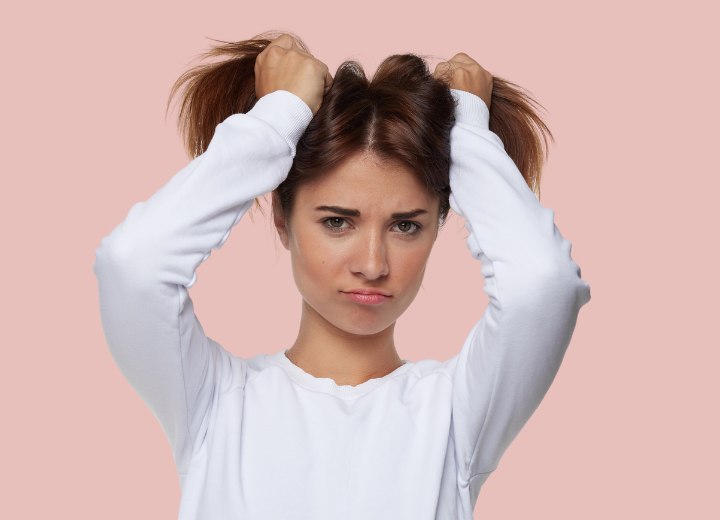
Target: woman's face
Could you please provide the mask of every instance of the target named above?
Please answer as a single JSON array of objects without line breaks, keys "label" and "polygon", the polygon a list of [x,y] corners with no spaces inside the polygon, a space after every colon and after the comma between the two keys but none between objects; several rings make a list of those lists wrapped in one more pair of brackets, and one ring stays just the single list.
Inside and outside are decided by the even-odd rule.
[{"label": "woman's face", "polygon": [[[289,227],[278,210],[275,221],[282,244],[290,251],[294,279],[303,298],[317,317],[348,333],[363,335],[374,334],[387,328],[404,312],[414,299],[422,282],[427,261],[439,229],[437,196],[429,193],[418,179],[405,169],[380,164],[370,156],[355,156],[340,167],[312,183],[301,186],[297,191]],[[359,303],[345,293],[356,289],[377,289],[391,296],[378,304]],[[398,216],[392,214],[416,212],[418,214]],[[321,209],[322,206],[332,206],[343,209]]]}]

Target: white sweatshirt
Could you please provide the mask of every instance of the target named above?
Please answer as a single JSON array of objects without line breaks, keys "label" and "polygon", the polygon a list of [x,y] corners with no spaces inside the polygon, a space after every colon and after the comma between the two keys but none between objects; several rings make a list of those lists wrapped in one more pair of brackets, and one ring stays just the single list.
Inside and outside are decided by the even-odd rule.
[{"label": "white sweatshirt", "polygon": [[590,300],[590,288],[571,256],[571,245],[554,225],[554,211],[543,207],[526,183],[497,135],[488,129],[489,112],[481,97],[452,89],[457,105],[451,140],[451,208],[466,219],[468,250],[481,262],[489,304],[457,354],[446,361],[407,361],[388,375],[353,386],[336,384],[332,379],[314,377],[289,361],[283,350],[245,359],[229,352],[206,334],[194,313],[188,290],[195,282],[197,266],[226,241],[231,230],[253,203],[253,199],[276,188],[286,177],[295,155],[296,145],[313,116],[309,107],[297,95],[281,89],[261,97],[249,112],[233,114],[219,124],[206,152],[191,161],[146,201],[134,204],[124,220],[99,244],[93,268],[98,280],[101,317],[107,343],[117,365],[162,425],[171,446],[181,486],[180,520],[332,520],[470,520],[481,486],[498,465],[501,456],[543,399],[557,372],[571,338],[581,306]]}]

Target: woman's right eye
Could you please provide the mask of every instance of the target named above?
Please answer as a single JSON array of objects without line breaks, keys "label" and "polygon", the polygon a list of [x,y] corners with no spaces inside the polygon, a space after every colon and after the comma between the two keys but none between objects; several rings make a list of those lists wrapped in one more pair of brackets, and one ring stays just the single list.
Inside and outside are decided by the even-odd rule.
[{"label": "woman's right eye", "polygon": [[325,227],[329,229],[333,232],[343,231],[345,228],[340,227],[333,224],[345,222],[345,219],[340,217],[330,217],[323,220]]}]

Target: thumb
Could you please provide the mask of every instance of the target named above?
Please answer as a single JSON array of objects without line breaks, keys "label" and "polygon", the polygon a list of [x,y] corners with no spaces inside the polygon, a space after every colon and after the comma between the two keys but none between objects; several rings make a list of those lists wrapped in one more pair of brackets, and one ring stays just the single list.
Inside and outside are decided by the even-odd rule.
[{"label": "thumb", "polygon": [[333,78],[330,74],[329,71],[326,71],[325,80],[325,85],[324,90],[327,91],[331,86],[333,82]]},{"label": "thumb", "polygon": [[433,71],[433,76],[437,79],[445,80],[450,77],[451,73],[451,67],[450,63],[446,62],[441,62],[437,64],[434,73]]}]

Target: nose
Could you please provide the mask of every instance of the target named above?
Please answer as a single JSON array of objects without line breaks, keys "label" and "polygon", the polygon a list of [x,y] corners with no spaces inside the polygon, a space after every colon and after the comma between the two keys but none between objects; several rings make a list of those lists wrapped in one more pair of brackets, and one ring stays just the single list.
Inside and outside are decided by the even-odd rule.
[{"label": "nose", "polygon": [[358,236],[359,240],[352,257],[351,269],[354,274],[360,275],[369,280],[373,280],[387,275],[389,271],[389,266],[387,256],[386,246],[381,232],[373,231],[367,236]]}]

